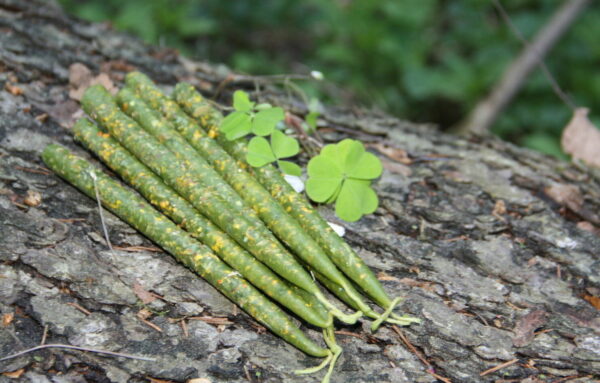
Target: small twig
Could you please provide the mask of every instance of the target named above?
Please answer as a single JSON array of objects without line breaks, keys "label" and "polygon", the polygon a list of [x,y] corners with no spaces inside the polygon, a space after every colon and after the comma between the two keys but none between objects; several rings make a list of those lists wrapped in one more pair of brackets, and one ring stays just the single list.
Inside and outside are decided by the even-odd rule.
[{"label": "small twig", "polygon": [[76,303],[72,302],[71,302],[66,303],[66,304],[75,308],[80,311],[86,315],[91,315],[91,312],[80,305]]},{"label": "small twig", "polygon": [[[584,9],[589,4],[590,0],[571,0],[564,1],[547,23],[537,33],[530,44],[525,42],[521,53],[507,68],[502,77],[489,94],[475,106],[466,119],[453,128],[458,133],[465,133],[486,134],[501,112],[509,103],[518,92],[524,83],[527,77],[537,65],[542,65],[545,56],[560,38],[569,28]],[[571,108],[572,102],[565,97],[563,91],[556,94]],[[498,0],[493,1],[498,6]]]},{"label": "small twig", "polygon": [[188,320],[200,320],[210,324],[219,325],[230,325],[234,323],[230,321],[227,318],[223,317],[198,316],[197,316],[193,317],[188,317]]},{"label": "small twig", "polygon": [[108,233],[105,223],[101,201],[97,184],[97,176],[93,171],[89,173],[93,181],[96,199],[98,206],[99,213],[101,222],[101,224],[107,245],[111,251],[114,258],[114,252]]},{"label": "small twig", "polygon": [[409,349],[427,366],[426,372],[433,376],[437,379],[445,383],[452,383],[451,380],[438,374],[434,372],[433,367],[430,362],[426,360],[424,356],[416,349],[400,329],[396,325],[392,325],[392,329],[398,334],[400,338]]},{"label": "small twig", "polygon": [[516,358],[511,360],[491,368],[480,373],[480,376],[484,376],[488,374],[492,373],[509,366],[518,362],[518,359]]},{"label": "small twig", "polygon": [[185,338],[188,338],[189,336],[189,334],[186,319],[184,318],[180,321],[180,325],[181,327]]},{"label": "small twig", "polygon": [[334,334],[350,336],[355,337],[364,341],[368,340],[367,339],[365,336],[355,333],[348,331],[342,330],[338,330],[334,332],[336,333]]},{"label": "small twig", "polygon": [[127,354],[95,349],[75,346],[63,344],[46,344],[27,349],[11,355],[1,358],[0,357],[0,361],[3,361],[16,358],[18,357],[38,350],[50,348],[59,348],[82,351],[109,355],[117,357],[121,357],[131,359],[156,362],[156,358],[151,358],[138,356]]},{"label": "small twig", "polygon": [[114,246],[114,249],[121,251],[132,252],[146,251],[153,252],[162,252],[164,251],[159,248],[155,247],[143,246],[129,246],[125,247],[119,246]]},{"label": "small twig", "polygon": [[[568,106],[573,111],[576,107],[571,99],[562,89],[555,78],[551,73],[544,61],[540,61],[538,64],[543,72],[545,76],[550,83],[554,91],[564,104]],[[524,46],[528,46],[530,44],[528,42],[521,32],[512,21],[505,9],[502,5],[499,0],[493,0],[494,5],[507,25],[509,26],[513,33],[520,41]]]},{"label": "small twig", "polygon": [[48,325],[45,325],[41,341],[40,340],[40,345],[44,345],[46,341],[48,332]]}]

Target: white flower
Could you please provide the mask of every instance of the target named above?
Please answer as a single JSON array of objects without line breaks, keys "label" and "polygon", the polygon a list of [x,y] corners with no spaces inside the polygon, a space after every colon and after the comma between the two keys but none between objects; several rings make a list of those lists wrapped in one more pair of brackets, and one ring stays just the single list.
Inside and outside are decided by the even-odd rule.
[{"label": "white flower", "polygon": [[322,81],[324,78],[324,76],[322,72],[315,70],[314,70],[310,72],[311,78],[312,76],[315,80]]}]

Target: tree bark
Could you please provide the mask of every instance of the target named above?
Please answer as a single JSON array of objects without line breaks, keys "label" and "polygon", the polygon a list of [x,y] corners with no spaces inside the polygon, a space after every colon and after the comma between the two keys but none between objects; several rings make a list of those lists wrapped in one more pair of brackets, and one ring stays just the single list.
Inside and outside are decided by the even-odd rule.
[{"label": "tree bark", "polygon": [[[376,213],[346,226],[346,239],[376,272],[391,295],[406,297],[400,310],[423,319],[423,324],[400,329],[409,346],[388,326],[371,335],[368,324],[344,327],[337,338],[344,351],[332,382],[434,382],[442,378],[454,382],[586,382],[600,375],[600,320],[598,313],[600,290],[600,215],[600,180],[594,173],[491,138],[471,139],[448,136],[434,129],[363,110],[339,108],[326,111],[322,133],[329,141],[351,136],[362,140],[383,159],[385,170],[376,187],[382,203]],[[320,376],[295,376],[291,371],[317,363],[261,328],[218,292],[112,215],[104,215],[115,252],[107,251],[95,203],[42,167],[40,152],[49,142],[58,142],[91,159],[69,134],[70,123],[80,113],[78,104],[69,97],[69,68],[77,62],[106,75],[118,86],[127,70],[139,69],[167,88],[179,81],[189,81],[209,95],[218,91],[225,98],[234,90],[224,79],[231,77],[213,65],[183,59],[174,51],[150,47],[103,24],[90,24],[67,17],[52,1],[0,0],[0,316],[0,357],[38,345],[59,343],[154,358],[151,362],[53,347],[0,362],[0,383],[18,375],[20,381],[91,381],[142,382],[151,378],[182,382],[197,377],[214,382],[317,382]],[[260,95],[298,115],[305,111],[302,104],[267,86]],[[323,208],[323,215],[335,222],[331,209]],[[318,337],[318,331],[304,327],[311,336]],[[140,303],[151,292],[155,299]]]}]

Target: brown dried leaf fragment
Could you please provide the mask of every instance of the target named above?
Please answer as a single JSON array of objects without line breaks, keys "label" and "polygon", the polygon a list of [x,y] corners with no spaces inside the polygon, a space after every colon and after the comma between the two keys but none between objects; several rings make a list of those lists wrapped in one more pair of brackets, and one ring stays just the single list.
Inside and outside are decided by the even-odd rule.
[{"label": "brown dried leaf fragment", "polygon": [[547,320],[547,313],[542,310],[535,310],[522,317],[518,320],[513,331],[514,332],[513,341],[514,346],[519,347],[525,346],[531,342],[535,336],[534,331],[545,324]]},{"label": "brown dried leaf fragment", "polygon": [[27,192],[25,197],[23,201],[25,205],[32,207],[35,207],[41,204],[42,200],[42,194],[37,191],[29,189]]},{"label": "brown dried leaf fragment", "polygon": [[112,94],[116,94],[118,89],[115,87],[113,82],[105,72],[93,77],[91,70],[83,64],[79,63],[74,63],[69,68],[69,82],[70,86],[69,97],[80,102],[86,89],[91,86],[99,84],[103,86]]},{"label": "brown dried leaf fragment", "polygon": [[574,112],[572,118],[563,131],[561,141],[561,145],[564,152],[570,155],[575,159],[579,159],[591,166],[600,167],[600,132],[588,118],[589,109],[585,108],[577,108]]},{"label": "brown dried leaf fragment", "polygon": [[[136,282],[133,286],[133,290],[136,295],[144,304],[148,304],[152,302],[158,298],[155,295],[148,291],[144,289],[144,287],[140,284]],[[145,319],[147,318],[142,318]]]},{"label": "brown dried leaf fragment", "polygon": [[5,85],[6,90],[10,93],[15,96],[18,96],[23,94],[23,90],[19,87],[8,82]]},{"label": "brown dried leaf fragment", "polygon": [[554,183],[556,184],[549,186],[544,189],[544,193],[558,204],[565,206],[575,213],[579,213],[583,205],[584,200],[579,188],[575,185]]},{"label": "brown dried leaf fragment", "polygon": [[600,298],[599,296],[587,295],[587,294],[583,296],[584,301],[585,300],[593,306],[598,310],[600,310]]},{"label": "brown dried leaf fragment", "polygon": [[12,379],[19,379],[21,376],[25,371],[24,367],[20,369],[14,371],[4,372],[3,371],[2,375]]},{"label": "brown dried leaf fragment", "polygon": [[5,327],[9,326],[12,322],[14,319],[14,313],[6,313],[2,315],[2,326]]}]

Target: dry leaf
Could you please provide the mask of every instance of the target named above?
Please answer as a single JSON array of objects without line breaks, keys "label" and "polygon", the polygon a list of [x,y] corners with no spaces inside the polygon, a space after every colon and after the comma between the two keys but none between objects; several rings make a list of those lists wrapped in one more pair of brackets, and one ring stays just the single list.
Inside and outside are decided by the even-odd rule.
[{"label": "dry leaf", "polygon": [[69,82],[71,90],[69,92],[69,98],[80,101],[86,89],[92,85],[103,85],[111,94],[116,94],[117,90],[109,76],[105,73],[101,73],[97,76],[93,76],[89,68],[80,63],[74,63],[69,68]]},{"label": "dry leaf", "polygon": [[23,90],[19,87],[15,85],[13,85],[8,82],[5,85],[6,90],[13,95],[16,96],[23,94]]},{"label": "dry leaf", "polygon": [[391,173],[400,174],[406,177],[410,176],[412,174],[412,170],[407,166],[401,163],[384,160],[382,160],[382,167]]},{"label": "dry leaf", "polygon": [[3,327],[6,327],[10,325],[14,319],[14,313],[7,313],[2,315],[2,323]]},{"label": "dry leaf", "polygon": [[145,320],[151,316],[152,316],[152,312],[149,310],[145,308],[142,309],[137,312],[137,317],[140,319]]},{"label": "dry leaf", "polygon": [[600,167],[600,130],[597,129],[588,118],[589,109],[585,108],[577,108],[574,113],[572,118],[563,131],[561,141],[561,145],[564,152],[571,155],[575,159],[580,159],[591,166]]},{"label": "dry leaf", "polygon": [[578,228],[583,230],[588,231],[596,235],[600,236],[600,228],[599,228],[595,226],[591,223],[587,221],[581,221],[576,224]]},{"label": "dry leaf", "polygon": [[591,295],[584,295],[583,298],[585,300],[597,309],[600,310],[600,297]]},{"label": "dry leaf", "polygon": [[133,290],[136,295],[144,304],[148,304],[152,302],[157,299],[155,295],[148,291],[143,288],[143,286],[136,282],[133,286]]},{"label": "dry leaf", "polygon": [[527,314],[518,320],[513,330],[514,334],[513,339],[513,344],[517,347],[521,347],[525,346],[531,342],[535,336],[534,331],[545,324],[547,319],[547,313],[542,310],[536,310]]},{"label": "dry leaf", "polygon": [[584,201],[580,191],[578,187],[573,185],[565,184],[556,184],[556,183],[544,189],[545,194],[557,203],[567,207],[574,212],[578,213],[580,211]]},{"label": "dry leaf", "polygon": [[412,160],[408,156],[407,152],[401,149],[396,148],[380,143],[375,144],[369,145],[374,148],[389,158],[393,160],[401,163],[407,165],[411,164]]},{"label": "dry leaf", "polygon": [[21,377],[21,376],[25,371],[24,367],[20,369],[10,372],[3,372],[2,375],[12,379],[17,379]]},{"label": "dry leaf", "polygon": [[157,379],[159,378],[145,377],[152,383],[174,383],[173,381],[169,380]]},{"label": "dry leaf", "polygon": [[209,379],[203,378],[195,378],[187,381],[186,383],[212,383]]},{"label": "dry leaf", "polygon": [[388,274],[384,272],[379,272],[377,275],[377,279],[381,281],[389,281],[400,282],[400,279],[399,279]]},{"label": "dry leaf", "polygon": [[507,210],[506,209],[506,205],[504,201],[502,200],[497,200],[495,204],[494,208],[492,212],[493,215],[501,215],[506,214]]},{"label": "dry leaf", "polygon": [[23,201],[27,206],[34,207],[40,205],[42,200],[42,194],[37,191],[29,189],[27,192],[26,196]]}]

